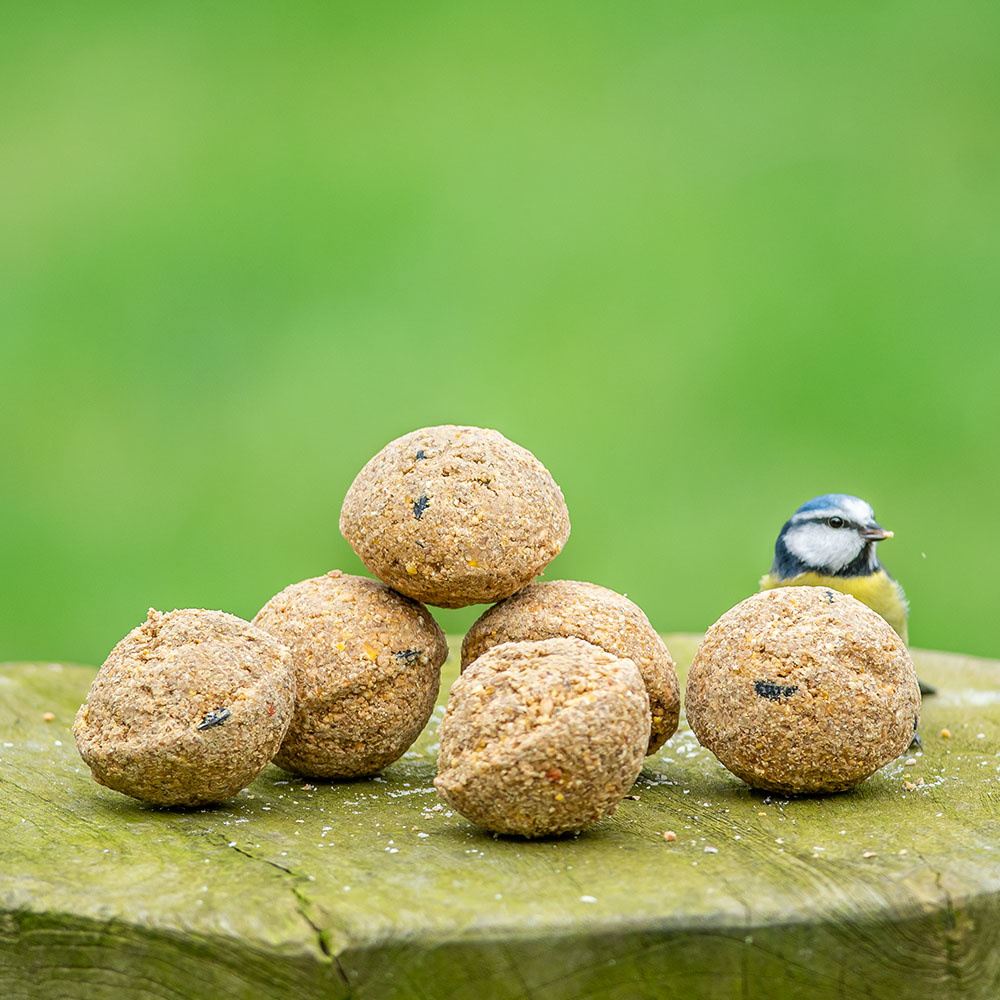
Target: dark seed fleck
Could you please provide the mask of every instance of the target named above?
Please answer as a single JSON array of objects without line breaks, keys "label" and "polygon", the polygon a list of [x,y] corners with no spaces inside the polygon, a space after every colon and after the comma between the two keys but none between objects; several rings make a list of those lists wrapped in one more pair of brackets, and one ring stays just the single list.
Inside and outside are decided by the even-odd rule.
[{"label": "dark seed fleck", "polygon": [[421,449],[416,452],[415,460],[422,460],[426,458],[426,456],[423,449]]},{"label": "dark seed fleck", "polygon": [[835,598],[833,592],[827,589],[826,591],[827,599],[826,603],[830,604],[834,604]]},{"label": "dark seed fleck", "polygon": [[204,730],[220,725],[228,719],[232,713],[228,708],[219,708],[207,714],[197,728],[199,731]]},{"label": "dark seed fleck", "polygon": [[413,506],[413,512],[416,519],[421,519],[424,512],[430,504],[430,502],[426,495],[421,494]]},{"label": "dark seed fleck", "polygon": [[781,685],[771,681],[761,680],[754,683],[754,690],[757,695],[772,700],[778,700],[789,697],[798,690],[798,686],[788,685]]},{"label": "dark seed fleck", "polygon": [[412,663],[416,661],[420,656],[422,651],[418,649],[408,649],[395,652],[394,653],[395,658],[401,662]]}]

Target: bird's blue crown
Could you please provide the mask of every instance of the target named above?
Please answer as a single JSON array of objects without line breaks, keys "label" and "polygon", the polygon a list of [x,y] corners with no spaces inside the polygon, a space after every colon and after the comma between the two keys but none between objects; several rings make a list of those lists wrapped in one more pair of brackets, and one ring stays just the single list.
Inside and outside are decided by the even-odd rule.
[{"label": "bird's blue crown", "polygon": [[802,504],[794,513],[806,513],[817,510],[825,510],[833,508],[842,508],[846,502],[855,502],[864,503],[858,497],[846,494],[831,493],[815,497]]}]

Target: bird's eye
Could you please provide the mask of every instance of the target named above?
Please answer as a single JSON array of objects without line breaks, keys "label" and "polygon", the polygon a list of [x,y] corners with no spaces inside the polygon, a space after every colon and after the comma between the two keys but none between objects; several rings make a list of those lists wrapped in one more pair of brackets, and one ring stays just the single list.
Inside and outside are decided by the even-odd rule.
[{"label": "bird's eye", "polygon": [[828,517],[827,524],[832,528],[838,529],[844,527],[846,523],[844,519],[838,516]]}]

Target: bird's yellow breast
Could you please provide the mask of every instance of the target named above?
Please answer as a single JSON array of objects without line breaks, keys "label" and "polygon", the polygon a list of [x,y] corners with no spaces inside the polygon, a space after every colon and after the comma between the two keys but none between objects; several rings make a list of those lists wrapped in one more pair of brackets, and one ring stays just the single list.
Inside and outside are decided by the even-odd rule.
[{"label": "bird's yellow breast", "polygon": [[819,586],[849,594],[873,609],[907,642],[907,604],[901,588],[883,569],[867,576],[840,577],[826,576],[811,571],[782,581],[770,573],[761,579],[760,584],[762,590],[786,586]]}]

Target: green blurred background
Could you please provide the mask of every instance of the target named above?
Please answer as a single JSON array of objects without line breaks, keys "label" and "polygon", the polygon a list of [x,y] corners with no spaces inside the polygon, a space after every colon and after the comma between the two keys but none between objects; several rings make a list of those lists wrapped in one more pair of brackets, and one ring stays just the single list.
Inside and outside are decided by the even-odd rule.
[{"label": "green blurred background", "polygon": [[[363,571],[336,528],[341,498],[361,465],[390,439],[422,425],[453,422],[494,427],[535,452],[562,485],[573,521],[571,540],[545,576],[592,580],[630,594],[661,630],[700,630],[757,586],[782,521],[806,498],[831,490],[863,495],[897,537],[879,550],[911,598],[913,644],[999,656],[993,581],[997,552],[1000,236],[1000,5],[992,2],[696,3],[428,3],[7,4],[0,43],[0,658],[97,662],[152,606],[223,608],[248,618],[283,585],[334,568]],[[482,608],[440,614],[450,632],[467,627]]]}]

